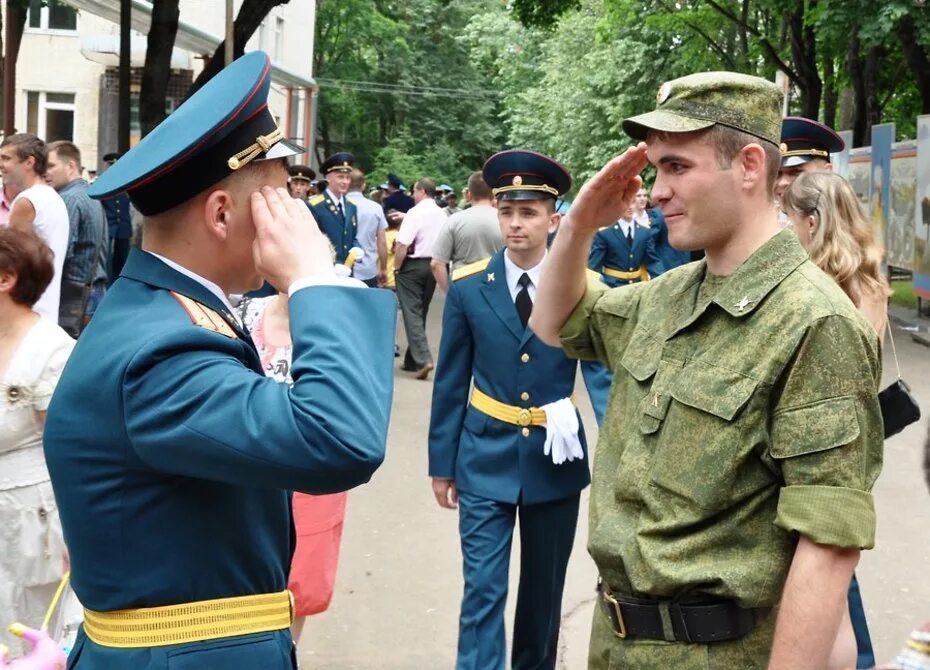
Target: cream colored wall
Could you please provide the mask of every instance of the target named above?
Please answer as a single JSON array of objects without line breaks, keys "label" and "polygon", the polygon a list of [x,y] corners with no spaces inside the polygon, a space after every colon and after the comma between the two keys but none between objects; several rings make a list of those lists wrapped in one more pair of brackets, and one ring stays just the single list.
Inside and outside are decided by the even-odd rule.
[{"label": "cream colored wall", "polygon": [[104,66],[87,60],[80,52],[80,35],[115,34],[119,32],[114,24],[82,11],[77,18],[77,32],[44,31],[27,28],[24,33],[17,63],[16,102],[16,128],[25,132],[27,120],[27,91],[39,91],[75,94],[75,115],[74,140],[82,152],[83,163],[92,169],[98,164],[97,147],[97,135],[100,77],[105,70]]}]

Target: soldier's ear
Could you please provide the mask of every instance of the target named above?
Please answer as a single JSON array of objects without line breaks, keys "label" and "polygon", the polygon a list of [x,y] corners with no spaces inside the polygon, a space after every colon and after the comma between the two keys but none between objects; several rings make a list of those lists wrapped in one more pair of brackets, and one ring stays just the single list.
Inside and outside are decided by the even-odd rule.
[{"label": "soldier's ear", "polygon": [[554,233],[558,228],[560,224],[562,216],[559,212],[555,212],[550,215],[548,230],[550,234]]},{"label": "soldier's ear", "polygon": [[764,148],[758,143],[750,143],[743,147],[738,155],[737,160],[742,170],[742,181],[745,187],[751,189],[756,187],[760,183],[764,186],[766,183],[766,153]]},{"label": "soldier's ear", "polygon": [[210,235],[222,240],[226,240],[235,210],[235,202],[231,192],[224,189],[217,189],[210,192],[206,198],[203,206],[204,222]]}]

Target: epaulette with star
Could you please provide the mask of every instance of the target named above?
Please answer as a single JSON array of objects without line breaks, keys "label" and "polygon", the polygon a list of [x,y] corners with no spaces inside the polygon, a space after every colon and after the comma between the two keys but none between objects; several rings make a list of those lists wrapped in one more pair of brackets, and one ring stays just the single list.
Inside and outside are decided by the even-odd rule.
[{"label": "epaulette with star", "polygon": [[236,339],[237,335],[226,321],[215,311],[188,297],[172,291],[170,295],[182,306],[194,325],[216,332],[230,338]]},{"label": "epaulette with star", "polygon": [[487,257],[487,258],[468,264],[457,269],[452,272],[452,281],[456,281],[475,274],[485,269],[489,264],[492,257]]},{"label": "epaulette with star", "polygon": [[309,199],[309,204],[312,206],[318,205],[325,200],[325,196],[323,194],[319,194],[314,196]]}]

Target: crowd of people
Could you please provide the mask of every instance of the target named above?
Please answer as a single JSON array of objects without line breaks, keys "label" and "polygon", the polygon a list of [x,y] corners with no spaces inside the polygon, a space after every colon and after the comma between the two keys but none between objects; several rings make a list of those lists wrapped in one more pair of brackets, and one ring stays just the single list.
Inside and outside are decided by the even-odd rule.
[{"label": "crowd of people", "polygon": [[[453,188],[422,175],[408,188],[396,174],[371,191],[350,152],[335,153],[315,170],[294,162],[302,149],[281,138],[267,109],[268,57],[257,51],[238,60],[190,98],[125,157],[107,156],[110,167],[91,185],[84,180],[78,147],[18,133],[0,142],[0,389],[0,615],[38,627],[67,567],[84,613],[69,668],[161,668],[181,654],[197,668],[292,668],[305,617],[325,611],[333,594],[348,490],[366,482],[384,459],[397,349],[393,324],[399,307],[408,342],[399,367],[432,384],[427,473],[438,506],[457,510],[464,574],[456,668],[496,669],[507,666],[504,618],[512,537],[519,527],[522,552],[509,664],[517,669],[555,668],[565,579],[583,490],[591,485],[589,550],[599,572],[589,668],[864,668],[876,665],[854,572],[860,551],[874,546],[876,522],[871,490],[882,466],[883,434],[878,395],[889,291],[872,225],[848,182],[831,171],[829,154],[843,148],[839,136],[815,121],[781,118],[782,94],[774,84],[741,74],[703,73],[665,83],[654,110],[623,122],[637,143],[582,186],[564,217],[559,203],[572,189],[571,175],[555,159],[527,150],[498,151],[467,179],[461,210]],[[600,426],[594,467],[573,390],[580,368]],[[437,358],[433,357],[425,325],[437,284],[446,296]],[[924,632],[890,667],[927,668]],[[133,249],[130,204],[145,218],[142,248]],[[649,162],[657,169],[649,191],[639,175]]]}]

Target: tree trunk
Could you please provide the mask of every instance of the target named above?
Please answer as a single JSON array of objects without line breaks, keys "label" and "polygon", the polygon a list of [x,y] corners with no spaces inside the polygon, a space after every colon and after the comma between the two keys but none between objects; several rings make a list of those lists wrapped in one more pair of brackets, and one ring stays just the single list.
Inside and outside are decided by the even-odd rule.
[{"label": "tree trunk", "polygon": [[854,105],[852,129],[853,133],[853,147],[859,147],[864,145],[868,123],[867,118],[867,112],[866,89],[863,70],[860,55],[861,44],[859,36],[859,25],[854,23],[847,53],[847,70],[853,92]]},{"label": "tree trunk", "polygon": [[898,33],[905,59],[909,66],[921,96],[921,114],[930,114],[930,55],[924,46],[919,44],[912,15],[906,14],[899,25]]},{"label": "tree trunk", "polygon": [[835,66],[834,58],[832,54],[823,58],[824,88],[824,123],[831,128],[836,128],[836,119],[838,100],[838,95],[836,87]]},{"label": "tree trunk", "polygon": [[801,115],[806,118],[818,120],[823,86],[817,66],[816,51],[816,38],[811,27],[804,27],[804,8],[800,7],[791,13],[788,18],[791,52],[797,74],[801,100]]},{"label": "tree trunk", "polygon": [[161,0],[153,4],[150,29],[148,35],[145,63],[142,75],[139,103],[141,133],[143,137],[157,126],[166,116],[165,104],[171,71],[171,58],[179,22],[179,0]]},{"label": "tree trunk", "polygon": [[[234,59],[243,55],[246,42],[250,39],[272,8],[279,5],[288,4],[289,0],[244,0],[235,19],[233,29],[233,55]],[[218,46],[200,74],[194,82],[188,92],[188,98],[192,95],[225,67],[225,39]]]},{"label": "tree trunk", "polygon": [[879,75],[880,63],[885,51],[882,46],[874,46],[869,48],[863,73],[864,77],[866,108],[868,124],[866,137],[870,137],[871,126],[881,123],[882,107],[879,101]]}]

